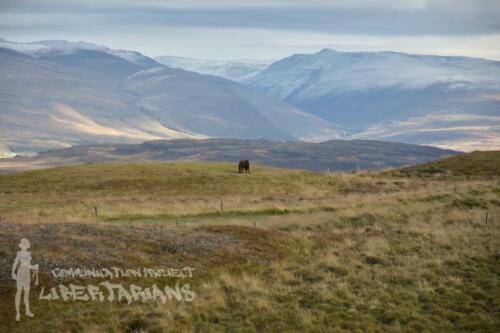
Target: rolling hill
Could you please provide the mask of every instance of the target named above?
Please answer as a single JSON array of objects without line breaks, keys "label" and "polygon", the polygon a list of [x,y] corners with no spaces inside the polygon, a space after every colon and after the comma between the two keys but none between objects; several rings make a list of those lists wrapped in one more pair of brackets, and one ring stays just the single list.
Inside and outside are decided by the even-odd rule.
[{"label": "rolling hill", "polygon": [[458,154],[458,152],[438,148],[396,143],[359,140],[346,141],[342,140],[334,140],[320,143],[294,142],[286,142],[259,140],[211,139],[199,140],[177,139],[175,140],[160,140],[136,144],[104,145],[81,145],[68,148],[43,152],[34,157],[17,157],[13,159],[0,160],[0,173],[94,162],[180,161],[191,161],[232,162],[236,164],[239,160],[248,159],[254,164],[263,164],[282,168],[303,169],[318,171],[331,171],[372,170],[410,165],[430,161],[447,156]]},{"label": "rolling hill", "polygon": [[423,178],[481,178],[491,178],[500,176],[500,151],[476,151],[471,153],[458,155],[412,166],[399,169],[392,172],[393,174],[401,176],[415,176]]}]

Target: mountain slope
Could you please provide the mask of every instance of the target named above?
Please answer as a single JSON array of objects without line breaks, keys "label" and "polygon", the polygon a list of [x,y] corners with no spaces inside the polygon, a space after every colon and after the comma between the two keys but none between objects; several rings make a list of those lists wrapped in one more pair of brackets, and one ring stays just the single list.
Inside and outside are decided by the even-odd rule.
[{"label": "mountain slope", "polygon": [[284,139],[303,138],[314,140],[316,133],[324,133],[327,138],[335,137],[339,129],[319,118],[301,111],[275,99],[260,95],[244,87],[224,79],[170,68],[155,68],[150,70],[138,72],[126,79],[123,85],[125,91],[142,97],[137,101],[139,106],[161,121],[169,123],[174,128],[187,128],[191,131],[213,137],[250,138]]},{"label": "mountain slope", "polygon": [[353,53],[325,50],[311,55],[295,55],[274,63],[255,76],[244,81],[247,86],[290,103],[304,110],[342,126],[358,138],[388,140],[447,146],[461,148],[467,143],[466,149],[500,146],[500,117],[498,113],[500,106],[500,62],[480,59],[457,57],[422,56],[390,52],[363,52]]},{"label": "mountain slope", "polygon": [[166,67],[153,62],[137,61],[132,62],[108,49],[81,48],[63,43],[66,48],[54,47],[26,51],[22,54],[12,49],[0,49],[0,83],[2,87],[0,98],[0,142],[2,149],[14,152],[31,152],[90,142],[106,143],[135,142],[158,139],[219,137],[283,139],[291,140],[304,137],[313,137],[315,133],[325,133],[327,138],[335,137],[339,130],[328,122],[299,110],[276,99],[260,95],[247,88],[229,80]]},{"label": "mountain slope", "polygon": [[53,63],[28,58],[0,48],[0,84],[2,88],[0,99],[0,141],[14,152],[26,152],[44,150],[50,148],[64,147],[74,144],[86,142],[136,142],[160,138],[197,137],[191,134],[172,131],[162,126],[157,121],[142,114],[130,103],[119,88],[118,84],[110,84],[108,80],[99,80],[91,73],[73,70]]}]

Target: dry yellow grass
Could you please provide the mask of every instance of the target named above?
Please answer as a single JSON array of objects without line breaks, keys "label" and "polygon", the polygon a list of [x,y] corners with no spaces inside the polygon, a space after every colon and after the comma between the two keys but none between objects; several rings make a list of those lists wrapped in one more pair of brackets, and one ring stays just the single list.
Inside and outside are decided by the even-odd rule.
[{"label": "dry yellow grass", "polygon": [[[33,238],[38,256],[65,265],[100,263],[106,265],[192,265],[198,270],[191,283],[198,296],[193,303],[135,303],[131,305],[100,303],[35,303],[36,318],[13,325],[12,282],[1,278],[0,317],[11,331],[140,332],[412,332],[416,331],[463,332],[496,332],[500,326],[498,315],[500,292],[500,187],[497,176],[467,178],[402,176],[394,173],[326,174],[258,167],[249,175],[238,175],[229,164],[170,163],[126,166],[93,165],[0,176],[0,215],[8,217],[0,238],[0,256],[8,270],[14,249],[10,248],[23,234]],[[91,209],[96,203],[101,207],[97,221]],[[42,273],[42,282],[51,283],[50,278]],[[490,223],[485,225],[485,213],[490,213]],[[224,212],[220,213],[220,199],[224,204]]]}]

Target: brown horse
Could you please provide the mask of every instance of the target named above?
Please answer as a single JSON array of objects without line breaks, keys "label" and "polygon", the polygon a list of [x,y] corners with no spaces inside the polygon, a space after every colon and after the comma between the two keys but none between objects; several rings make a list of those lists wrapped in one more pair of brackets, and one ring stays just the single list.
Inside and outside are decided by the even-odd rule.
[{"label": "brown horse", "polygon": [[238,166],[238,171],[239,173],[246,172],[250,172],[250,164],[248,160],[240,160]]}]

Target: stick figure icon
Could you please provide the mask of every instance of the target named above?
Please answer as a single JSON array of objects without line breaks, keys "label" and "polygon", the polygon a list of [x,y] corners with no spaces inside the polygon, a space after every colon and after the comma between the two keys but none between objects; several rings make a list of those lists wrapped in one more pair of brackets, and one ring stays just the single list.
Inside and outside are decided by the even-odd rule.
[{"label": "stick figure icon", "polygon": [[31,272],[34,271],[35,277],[35,285],[38,285],[38,264],[32,265],[31,262],[31,253],[27,251],[30,247],[30,242],[26,238],[22,238],[19,244],[21,251],[17,252],[17,254],[12,269],[12,276],[13,280],[16,280],[17,290],[15,297],[16,317],[16,321],[20,321],[20,310],[21,296],[24,290],[24,297],[25,313],[29,318],[34,316],[29,307],[29,296],[31,281]]}]

